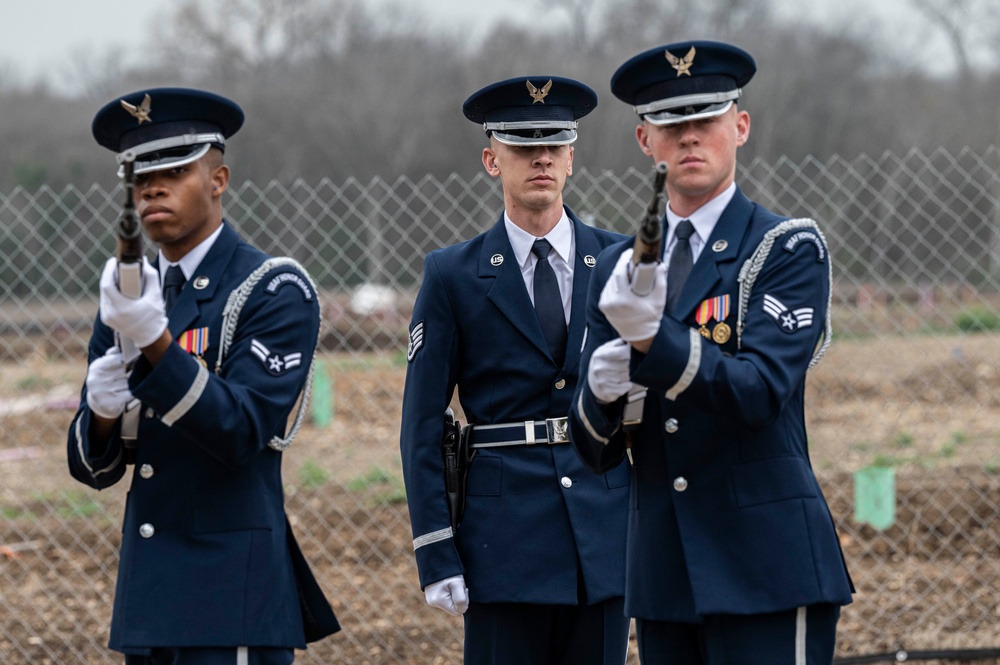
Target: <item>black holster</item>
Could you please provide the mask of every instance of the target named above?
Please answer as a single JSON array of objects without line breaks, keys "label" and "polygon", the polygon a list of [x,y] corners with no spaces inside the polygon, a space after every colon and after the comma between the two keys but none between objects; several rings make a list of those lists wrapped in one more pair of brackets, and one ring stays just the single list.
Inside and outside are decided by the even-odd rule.
[{"label": "black holster", "polygon": [[442,451],[444,463],[445,485],[452,530],[457,531],[461,523],[465,508],[466,480],[471,457],[470,438],[471,426],[462,427],[461,423],[455,420],[453,411],[449,408],[445,410],[442,444]]}]

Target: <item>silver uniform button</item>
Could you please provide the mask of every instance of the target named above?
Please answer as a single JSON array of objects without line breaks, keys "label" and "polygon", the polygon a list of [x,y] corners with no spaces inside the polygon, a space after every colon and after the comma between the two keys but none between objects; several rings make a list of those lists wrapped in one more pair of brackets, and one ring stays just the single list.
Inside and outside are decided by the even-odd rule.
[{"label": "silver uniform button", "polygon": [[554,384],[556,389],[560,390],[564,389],[566,385],[566,381],[564,379],[560,379]]},{"label": "silver uniform button", "polygon": [[146,419],[151,419],[154,417],[155,413],[153,408],[148,406],[144,414]]},{"label": "silver uniform button", "polygon": [[665,432],[672,434],[678,432],[679,426],[677,419],[671,418],[665,421]]},{"label": "silver uniform button", "polygon": [[688,481],[683,477],[677,477],[673,482],[673,489],[678,492],[683,492],[687,489],[688,485]]},{"label": "silver uniform button", "polygon": [[571,488],[573,484],[572,480],[568,477],[562,477],[560,482],[563,487],[569,489],[567,488]]},{"label": "silver uniform button", "polygon": [[142,478],[147,479],[151,478],[154,474],[153,466],[147,463],[141,465],[139,473]]},{"label": "silver uniform button", "polygon": [[153,536],[155,532],[154,526],[148,523],[145,523],[140,526],[139,531],[141,537],[145,538],[149,538]]}]

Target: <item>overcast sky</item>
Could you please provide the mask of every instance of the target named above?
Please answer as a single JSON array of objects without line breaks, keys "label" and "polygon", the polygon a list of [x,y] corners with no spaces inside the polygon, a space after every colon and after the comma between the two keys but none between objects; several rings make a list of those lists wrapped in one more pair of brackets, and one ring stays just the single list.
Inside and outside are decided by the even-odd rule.
[{"label": "overcast sky", "polygon": [[[174,0],[0,0],[0,64],[12,67],[26,80],[57,77],[75,55],[85,53],[102,54],[114,48],[141,49],[143,39],[154,31],[156,19],[168,16],[178,3]],[[416,11],[426,12],[431,25],[465,24],[471,26],[491,23],[513,9],[535,7],[534,0],[504,0],[500,2],[481,2],[474,0],[405,0],[405,5]],[[393,0],[359,0],[367,5],[387,4]]]},{"label": "overcast sky", "polygon": [[[177,4],[175,0],[0,0],[0,67],[15,71],[21,80],[29,82],[42,79],[55,84],[63,82],[73,57],[84,55],[102,55],[117,47],[124,52],[142,49],[142,40],[155,30],[155,20],[168,15]],[[871,21],[892,38],[906,38],[911,41],[905,47],[912,48],[914,40],[925,39],[937,42],[938,62],[947,67],[951,59],[949,53],[926,23],[915,20],[908,0],[787,0],[782,3],[786,15],[807,20],[822,20],[828,25],[843,22],[864,23]],[[425,14],[431,26],[467,26],[470,32],[483,31],[498,19],[515,15],[537,15],[539,4],[536,0],[507,0],[488,2],[473,0],[405,0],[405,6]],[[394,0],[358,0],[368,5],[372,3],[386,4]],[[548,12],[551,21],[561,17],[555,12]],[[530,11],[515,12],[516,8]]]}]

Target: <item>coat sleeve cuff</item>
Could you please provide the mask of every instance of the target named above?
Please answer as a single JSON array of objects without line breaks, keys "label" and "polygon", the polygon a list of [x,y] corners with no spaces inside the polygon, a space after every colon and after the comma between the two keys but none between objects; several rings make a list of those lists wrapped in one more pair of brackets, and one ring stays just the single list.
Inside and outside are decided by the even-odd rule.
[{"label": "coat sleeve cuff", "polygon": [[449,526],[446,533],[440,532],[437,537],[430,533],[414,540],[415,555],[418,569],[421,590],[435,582],[464,573],[450,528]]},{"label": "coat sleeve cuff", "polygon": [[703,347],[701,335],[694,329],[665,318],[648,352],[642,357],[634,358],[632,372],[633,381],[663,394],[669,401],[675,401],[691,386],[701,366]]},{"label": "coat sleeve cuff", "polygon": [[163,424],[171,426],[184,416],[198,402],[208,383],[210,377],[208,370],[177,344],[171,344],[161,360],[155,367],[151,367],[144,361],[140,361],[144,366],[137,365],[136,370],[130,380],[130,387],[133,395],[160,414]]},{"label": "coat sleeve cuff", "polygon": [[93,413],[87,408],[81,410],[69,429],[69,444],[71,448],[71,466],[89,477],[95,487],[104,487],[114,483],[121,477],[121,468],[123,461],[123,450],[120,437],[120,418],[107,442],[94,451],[89,433]]},{"label": "coat sleeve cuff", "polygon": [[576,400],[572,407],[579,425],[586,434],[588,438],[603,445],[608,445],[620,426],[621,408],[620,401],[610,404],[603,404],[597,401],[587,385],[583,385],[578,392]]},{"label": "coat sleeve cuff", "polygon": [[619,463],[625,452],[625,443],[621,425],[622,400],[606,405],[599,403],[586,385],[579,390],[571,408],[569,421],[571,441],[581,460],[594,473],[605,473]]}]

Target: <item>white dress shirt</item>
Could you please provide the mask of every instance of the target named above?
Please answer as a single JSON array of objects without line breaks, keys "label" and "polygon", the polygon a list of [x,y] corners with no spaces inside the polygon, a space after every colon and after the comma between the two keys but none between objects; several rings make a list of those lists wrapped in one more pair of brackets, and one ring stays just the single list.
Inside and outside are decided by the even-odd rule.
[{"label": "white dress shirt", "polygon": [[725,191],[704,205],[688,217],[680,217],[667,206],[666,216],[668,223],[668,234],[666,250],[664,254],[664,261],[669,267],[669,259],[677,240],[675,233],[678,223],[684,219],[688,219],[694,227],[694,232],[689,240],[691,245],[692,261],[696,262],[721,215],[732,199],[737,188],[734,181]]},{"label": "white dress shirt", "polygon": [[[564,208],[561,218],[550,232],[543,237],[551,244],[552,250],[548,256],[548,260],[556,276],[566,320],[569,321],[571,312],[575,246],[573,226]],[[512,222],[505,211],[504,220],[506,231],[526,286],[529,297],[534,305],[533,281],[535,264],[538,260],[531,250],[534,243],[538,238],[525,231]]]},{"label": "white dress shirt", "polygon": [[186,280],[190,280],[200,264],[209,251],[220,234],[223,226],[221,223],[218,228],[207,238],[190,251],[176,263],[169,263],[160,250],[159,254],[158,267],[160,275],[160,282],[162,286],[167,269],[173,265],[179,265],[184,275]]}]

